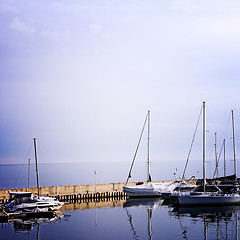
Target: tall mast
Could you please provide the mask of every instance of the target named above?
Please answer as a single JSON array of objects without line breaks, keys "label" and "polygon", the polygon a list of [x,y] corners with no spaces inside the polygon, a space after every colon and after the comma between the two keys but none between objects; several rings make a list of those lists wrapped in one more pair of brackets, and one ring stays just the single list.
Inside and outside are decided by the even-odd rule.
[{"label": "tall mast", "polygon": [[[140,145],[144,130],[145,130],[145,127],[148,119],[148,115],[149,115],[147,111],[147,114],[145,118],[142,130],[140,136],[137,146],[133,159],[131,165],[128,176],[126,182],[126,186],[130,177],[131,179],[131,172],[136,158],[138,150]],[[148,180],[148,175],[147,178]]]},{"label": "tall mast", "polygon": [[215,131],[215,152],[216,166],[216,178],[218,178],[219,177],[218,164],[217,147],[217,134]]},{"label": "tall mast", "polygon": [[205,193],[206,187],[206,183],[205,168],[205,155],[206,139],[206,113],[205,102],[203,102],[203,189]]},{"label": "tall mast", "polygon": [[150,111],[148,111],[148,152],[147,165],[148,163],[147,172],[148,170],[147,175],[147,182],[151,182],[150,169]]},{"label": "tall mast", "polygon": [[28,171],[28,190],[29,192],[30,184],[30,158],[29,158]]},{"label": "tall mast", "polygon": [[35,155],[36,169],[37,182],[38,194],[38,198],[40,196],[39,181],[38,169],[37,156],[37,149],[36,138],[34,138],[34,145]]},{"label": "tall mast", "polygon": [[235,141],[235,135],[234,120],[234,111],[232,110],[231,109],[232,113],[232,121],[233,135],[233,143],[234,157],[234,168],[235,180],[237,180],[237,176],[236,163],[236,156]]},{"label": "tall mast", "polygon": [[226,142],[225,144],[225,139],[223,140],[224,152],[224,177],[226,177],[226,151],[225,149],[226,145],[225,147]]}]

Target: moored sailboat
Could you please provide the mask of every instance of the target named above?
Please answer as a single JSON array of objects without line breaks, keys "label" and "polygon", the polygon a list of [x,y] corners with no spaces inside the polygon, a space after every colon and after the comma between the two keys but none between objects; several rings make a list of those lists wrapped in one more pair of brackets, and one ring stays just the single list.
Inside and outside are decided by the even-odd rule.
[{"label": "moored sailboat", "polygon": [[[143,127],[137,147],[131,166],[128,177],[126,183],[126,184],[123,188],[124,192],[130,197],[152,197],[161,196],[162,191],[163,192],[170,191],[176,188],[179,184],[180,183],[174,182],[153,183],[151,178],[150,171],[150,112],[149,110],[145,119]],[[147,183],[134,186],[126,186],[128,182],[129,178],[131,178],[131,171],[137,154],[137,150],[138,150],[145,126],[148,121],[148,147],[147,168]]]},{"label": "moored sailboat", "polygon": [[[203,102],[203,180],[202,184],[201,189],[196,189],[188,193],[181,195],[178,196],[178,202],[180,206],[187,205],[191,205],[195,206],[202,205],[219,205],[236,204],[240,204],[239,186],[236,184],[237,185],[232,185],[232,189],[231,191],[227,193],[217,185],[212,185],[208,186],[206,183],[205,168],[205,155],[206,135],[205,137],[206,129],[206,111],[205,102]],[[235,147],[234,124],[234,120],[233,122],[233,131],[234,151],[234,155],[235,177],[236,175],[236,166]],[[233,118],[233,110],[232,112],[232,120]],[[215,188],[214,190],[212,189]]]}]

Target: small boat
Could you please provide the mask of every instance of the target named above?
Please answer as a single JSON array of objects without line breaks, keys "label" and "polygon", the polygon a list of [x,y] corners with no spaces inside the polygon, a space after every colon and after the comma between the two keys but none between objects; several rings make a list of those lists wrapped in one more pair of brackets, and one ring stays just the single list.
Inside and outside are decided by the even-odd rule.
[{"label": "small boat", "polygon": [[61,208],[64,203],[60,202],[57,200],[53,198],[47,197],[39,197],[35,195],[30,192],[12,192],[8,191],[8,192],[10,196],[9,201],[5,206],[5,211],[7,212],[32,211],[43,211],[56,210]]},{"label": "small boat", "polygon": [[[208,188],[206,184],[205,169],[205,145],[206,121],[206,117],[205,102],[203,102],[203,157],[203,179],[202,192],[197,189],[193,190],[193,191],[186,194],[180,195],[178,197],[178,202],[180,206],[186,206],[190,205],[194,206],[205,205],[219,205],[236,204],[240,204],[239,186],[237,185],[231,185],[232,189],[229,193],[227,193],[221,189],[220,190],[220,186],[216,185],[212,185],[208,190]],[[233,133],[234,149],[235,177],[236,175],[236,167],[235,148],[234,127],[234,123],[233,126]],[[233,111],[232,113],[232,118],[233,116]]]}]

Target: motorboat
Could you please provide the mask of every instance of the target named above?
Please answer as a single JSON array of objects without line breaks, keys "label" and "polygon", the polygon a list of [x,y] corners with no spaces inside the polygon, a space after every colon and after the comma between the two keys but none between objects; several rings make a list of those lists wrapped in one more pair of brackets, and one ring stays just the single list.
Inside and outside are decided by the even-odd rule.
[{"label": "motorboat", "polygon": [[[37,183],[38,195],[36,195],[30,192],[12,191],[7,191],[8,194],[9,192],[9,200],[7,204],[5,204],[5,211],[9,212],[30,211],[36,212],[37,211],[41,211],[56,210],[61,208],[64,203],[57,200],[57,199],[50,197],[40,196],[40,190],[38,172],[37,155],[36,138],[34,138],[35,159],[36,163],[36,171]],[[29,190],[30,182],[30,168],[29,168],[28,184],[28,188]],[[30,166],[30,160],[29,162],[29,166]]]},{"label": "motorboat", "polygon": [[9,196],[9,201],[5,206],[5,211],[8,212],[30,211],[41,211],[56,210],[61,208],[64,203],[60,202],[57,200],[53,198],[47,197],[43,197],[41,196],[39,197],[35,195],[30,192],[16,192],[6,191],[9,193],[10,197]]}]

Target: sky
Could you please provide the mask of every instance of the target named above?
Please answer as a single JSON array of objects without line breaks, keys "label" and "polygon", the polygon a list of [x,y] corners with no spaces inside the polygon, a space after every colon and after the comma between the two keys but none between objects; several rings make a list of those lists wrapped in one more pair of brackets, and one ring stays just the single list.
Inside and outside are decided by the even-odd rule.
[{"label": "sky", "polygon": [[[80,0],[30,0],[0,0],[0,164],[10,164],[27,163],[29,157],[33,158],[33,138],[37,138],[38,159],[40,163],[101,162],[131,161],[133,157],[143,123],[148,110],[151,110],[150,151],[151,161],[186,160],[202,103],[206,100],[207,116],[207,159],[214,161],[214,135],[217,131],[218,153],[223,139],[225,138],[229,148],[228,159],[232,158],[231,112],[233,108],[235,118],[237,159],[239,158],[238,141],[240,117],[240,79],[240,2],[233,0],[204,0],[200,1],[186,0],[95,0],[86,1]],[[192,153],[192,158],[198,160],[202,158],[201,121]],[[146,133],[139,154],[139,161],[145,161],[147,152]]]}]

